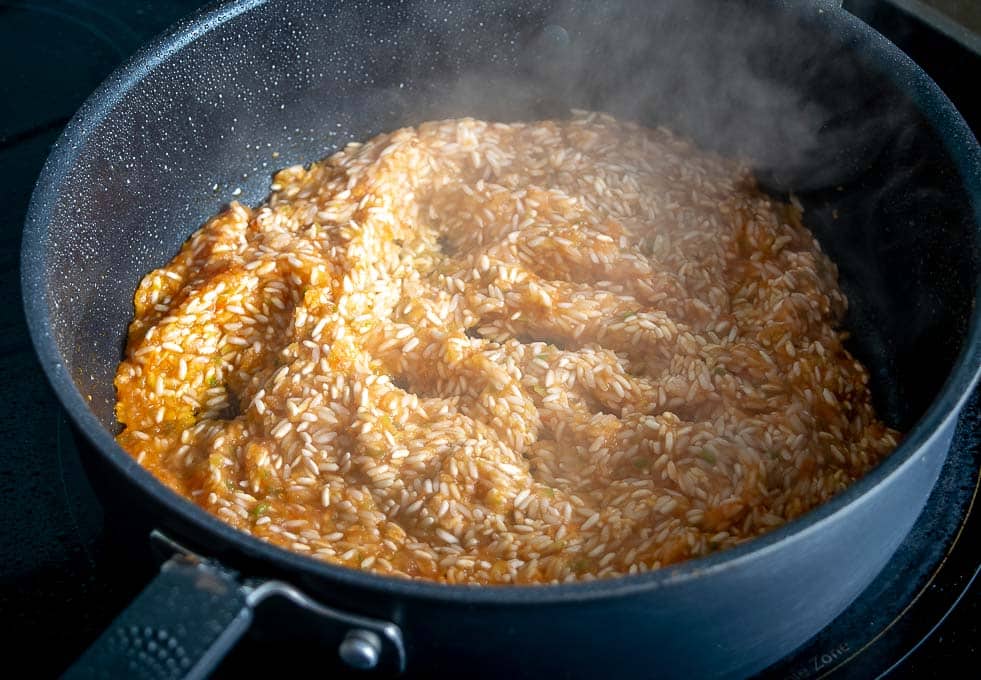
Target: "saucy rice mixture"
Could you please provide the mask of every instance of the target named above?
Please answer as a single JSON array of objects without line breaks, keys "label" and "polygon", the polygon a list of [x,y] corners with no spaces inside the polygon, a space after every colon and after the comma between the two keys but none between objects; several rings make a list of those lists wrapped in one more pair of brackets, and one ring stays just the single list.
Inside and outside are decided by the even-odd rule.
[{"label": "saucy rice mixture", "polygon": [[761,534],[827,500],[868,470],[896,446],[898,434],[875,419],[863,367],[844,349],[838,325],[846,306],[833,266],[801,221],[801,210],[760,193],[746,167],[705,153],[670,133],[579,111],[571,120],[504,124],[465,119],[426,123],[355,144],[319,163],[279,171],[267,201],[254,210],[234,202],[194,234],[169,264],[147,275],[135,293],[135,318],[116,380],[121,445],[171,488],[246,533],[331,562],[381,573],[459,583],[563,582],[641,572],[727,547]]}]

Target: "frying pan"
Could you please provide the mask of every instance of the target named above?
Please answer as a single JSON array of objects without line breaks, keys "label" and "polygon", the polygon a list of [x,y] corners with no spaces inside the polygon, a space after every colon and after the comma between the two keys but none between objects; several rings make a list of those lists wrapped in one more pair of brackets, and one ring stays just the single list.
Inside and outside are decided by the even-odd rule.
[{"label": "frying pan", "polygon": [[[55,145],[37,184],[24,232],[22,266],[25,309],[37,353],[82,442],[84,460],[109,513],[126,516],[170,556],[159,575],[68,673],[72,676],[195,677],[208,673],[256,617],[301,623],[304,639],[315,639],[326,671],[347,666],[369,674],[571,676],[741,677],[754,673],[799,646],[847,606],[878,573],[917,518],[944,461],[958,412],[978,377],[981,331],[976,305],[981,279],[981,151],[963,120],[929,77],[885,39],[832,3],[748,2],[336,2],[244,0],[205,8],[138,53],[91,96]],[[191,231],[229,200],[261,201],[274,168],[318,159],[347,142],[427,119],[464,115],[507,120],[565,115],[570,107],[598,109],[649,124],[665,124],[712,150],[749,159],[768,192],[794,193],[805,206],[805,220],[837,265],[850,305],[851,350],[869,369],[877,410],[905,435],[898,449],[872,472],[831,501],[767,535],[720,553],[642,575],[571,585],[477,588],[393,579],[322,563],[242,535],[163,487],[116,445],[112,378],[121,354],[135,287],[144,274],[168,261]]]}]

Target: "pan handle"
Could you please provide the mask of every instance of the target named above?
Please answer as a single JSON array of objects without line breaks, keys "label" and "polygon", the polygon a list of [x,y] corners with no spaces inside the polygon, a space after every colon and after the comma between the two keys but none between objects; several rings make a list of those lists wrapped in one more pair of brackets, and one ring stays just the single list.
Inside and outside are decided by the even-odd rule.
[{"label": "pan handle", "polygon": [[[189,550],[155,529],[149,538],[156,549],[169,556],[157,576],[63,676],[69,680],[91,680],[96,678],[148,680],[193,680],[208,677],[249,628],[257,611],[262,624],[265,616],[287,608],[286,618],[316,633],[321,649],[335,648],[341,665],[370,677],[393,677],[405,671],[406,650],[400,628],[390,621],[363,616],[320,603],[286,582],[274,580],[241,580],[236,573]],[[276,628],[282,628],[283,618],[276,619]]]},{"label": "pan handle", "polygon": [[246,590],[231,573],[216,565],[178,554],[164,563],[158,575],[63,676],[69,680],[88,680],[98,678],[132,678],[138,680],[194,679],[207,677],[248,629],[253,619],[253,610]]}]

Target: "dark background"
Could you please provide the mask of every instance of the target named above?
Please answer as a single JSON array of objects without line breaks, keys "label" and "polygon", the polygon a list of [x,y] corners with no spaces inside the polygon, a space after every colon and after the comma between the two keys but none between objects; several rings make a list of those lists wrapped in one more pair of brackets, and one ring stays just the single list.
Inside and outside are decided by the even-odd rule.
[{"label": "dark background", "polygon": [[[153,35],[202,4],[199,0],[132,2],[116,0],[0,1],[0,327],[0,391],[7,405],[0,414],[0,611],[7,632],[3,646],[8,669],[27,663],[41,677],[56,674],[70,662],[138,589],[147,568],[127,560],[127,546],[115,539],[80,470],[70,431],[34,357],[21,308],[19,278],[20,234],[31,190],[51,143],[83,100],[113,68]],[[968,668],[977,660],[981,595],[976,582],[980,534],[976,510],[959,541],[967,546],[951,556],[946,572],[923,588],[915,622],[892,627],[874,662],[839,669],[837,676],[872,677],[900,662],[890,677],[947,677],[953,664]],[[917,18],[908,1],[856,0],[845,4],[901,46],[938,81],[977,132],[981,127],[981,113],[976,98],[980,58],[954,32],[938,27],[936,17]],[[962,419],[955,446],[960,447],[961,476],[977,478],[979,410],[977,392]],[[775,670],[773,677],[787,677],[811,660],[805,656]],[[956,516],[946,539],[961,529]],[[959,492],[969,508],[970,488]],[[948,1],[961,11],[970,3]],[[978,17],[968,9],[966,15],[971,22]]]}]

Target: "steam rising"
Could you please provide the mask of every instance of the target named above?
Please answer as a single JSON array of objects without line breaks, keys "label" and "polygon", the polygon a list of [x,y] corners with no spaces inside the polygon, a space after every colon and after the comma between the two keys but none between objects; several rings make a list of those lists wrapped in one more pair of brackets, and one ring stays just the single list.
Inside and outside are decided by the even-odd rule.
[{"label": "steam rising", "polygon": [[882,250],[898,238],[885,214],[897,195],[920,197],[923,178],[905,170],[915,143],[906,133],[920,126],[907,102],[897,98],[889,83],[890,68],[874,62],[860,42],[868,35],[843,37],[832,32],[842,24],[824,21],[839,3],[823,2],[799,12],[781,10],[777,2],[669,0],[654,2],[524,3],[513,0],[502,3],[424,3],[414,5],[402,34],[417,40],[422,23],[426,41],[418,51],[400,55],[399,79],[412,78],[403,94],[401,82],[387,93],[404,117],[388,127],[436,118],[470,116],[507,121],[566,116],[571,108],[599,110],[647,125],[663,125],[694,140],[700,147],[748,162],[765,189],[778,194],[795,192],[807,203],[808,223],[841,271],[841,283],[852,304],[844,326],[856,331],[850,349],[871,369],[876,406],[892,425],[908,424],[911,411],[888,368],[896,337],[926,325],[929,320],[908,314],[909,328],[890,328],[891,316],[881,314],[904,284],[895,271],[883,266]]},{"label": "steam rising", "polygon": [[[462,115],[508,120],[565,115],[570,108],[597,109],[646,124],[663,124],[696,140],[702,147],[748,160],[765,183],[780,189],[808,190],[845,182],[882,148],[882,119],[891,115],[872,94],[847,84],[867,76],[852,52],[832,39],[802,42],[789,48],[781,33],[800,30],[790,24],[796,20],[765,6],[769,3],[664,1],[648,3],[551,3],[549,11],[530,10],[526,3],[514,2],[503,12],[499,3],[422,4],[413,11],[428,30],[426,42],[418,51],[400,57],[421,81],[431,79],[432,96],[416,107],[416,119]],[[474,42],[490,63],[475,65],[453,63],[447,55],[459,52],[460,41]],[[500,35],[517,36],[501,50]],[[447,83],[446,71],[456,71],[456,79]]]}]

